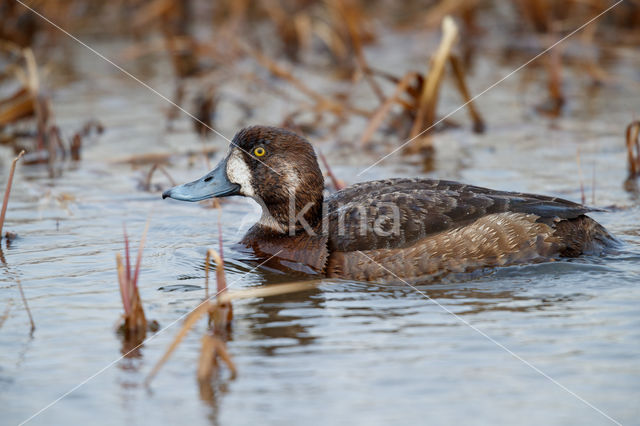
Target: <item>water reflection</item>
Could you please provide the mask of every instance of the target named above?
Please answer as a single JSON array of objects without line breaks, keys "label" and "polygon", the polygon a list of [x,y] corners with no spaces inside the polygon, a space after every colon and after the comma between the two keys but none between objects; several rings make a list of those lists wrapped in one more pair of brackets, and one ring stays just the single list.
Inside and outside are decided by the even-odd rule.
[{"label": "water reflection", "polygon": [[[243,321],[248,322],[247,328],[251,341],[258,343],[255,347],[261,355],[274,356],[283,348],[312,346],[319,338],[315,330],[326,318],[347,320],[357,318],[359,323],[369,323],[384,321],[395,318],[404,318],[409,315],[424,316],[426,321],[433,311],[422,307],[437,304],[444,306],[443,313],[449,311],[461,316],[475,316],[488,313],[504,312],[509,313],[526,313],[549,310],[560,311],[563,305],[589,300],[592,296],[579,292],[549,294],[527,291],[524,287],[508,283],[515,288],[507,288],[499,282],[512,274],[515,278],[519,273],[516,267],[509,271],[501,271],[496,278],[496,270],[486,270],[467,275],[448,276],[446,282],[425,284],[417,283],[414,288],[405,283],[378,283],[350,282],[339,280],[327,280],[317,288],[303,292],[273,296],[249,301],[246,308],[250,313]],[[272,271],[259,269],[253,273],[259,282],[270,283],[288,281],[281,275],[274,276]],[[548,265],[533,265],[528,268],[544,268]],[[477,280],[480,275],[484,276],[484,280]],[[425,327],[430,324],[420,321]],[[431,300],[419,293],[425,293]]]},{"label": "water reflection", "polygon": [[[323,306],[322,290],[316,288],[308,291],[289,294],[271,296],[261,300],[254,300],[249,303],[249,307],[252,313],[249,319],[250,323],[249,327],[253,338],[266,344],[260,345],[258,349],[263,355],[272,356],[281,348],[291,346],[293,340],[297,346],[306,346],[314,343],[315,338],[309,329],[309,318],[322,314]],[[302,312],[318,312],[303,316],[295,313]],[[282,344],[271,344],[270,340],[286,342]]]},{"label": "water reflection", "polygon": [[630,195],[632,201],[636,202],[640,201],[640,185],[637,178],[630,178],[624,181],[623,187]]},{"label": "water reflection", "polygon": [[212,380],[208,381],[198,381],[199,395],[202,402],[211,409],[210,410],[207,416],[208,419],[212,425],[219,425],[219,420],[220,404],[222,399],[229,391],[229,381],[220,377],[216,377]]}]

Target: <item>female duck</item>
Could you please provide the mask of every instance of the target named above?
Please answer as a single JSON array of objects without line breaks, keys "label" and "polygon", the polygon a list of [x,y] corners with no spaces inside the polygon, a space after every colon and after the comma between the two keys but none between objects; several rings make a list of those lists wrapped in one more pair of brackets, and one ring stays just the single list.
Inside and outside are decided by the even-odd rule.
[{"label": "female duck", "polygon": [[334,277],[362,280],[393,279],[416,279],[438,273],[469,271],[478,268],[542,261],[562,257],[574,257],[587,252],[597,252],[614,240],[605,229],[584,213],[595,210],[563,199],[546,196],[498,191],[449,181],[426,179],[390,179],[356,184],[325,198],[323,178],[312,146],[303,138],[289,131],[273,127],[256,126],[242,129],[233,139],[229,153],[214,170],[196,181],[175,187],[163,193],[163,198],[191,201],[235,195],[249,196],[262,205],[262,218],[247,232],[241,243],[263,259],[277,258],[281,265]]}]

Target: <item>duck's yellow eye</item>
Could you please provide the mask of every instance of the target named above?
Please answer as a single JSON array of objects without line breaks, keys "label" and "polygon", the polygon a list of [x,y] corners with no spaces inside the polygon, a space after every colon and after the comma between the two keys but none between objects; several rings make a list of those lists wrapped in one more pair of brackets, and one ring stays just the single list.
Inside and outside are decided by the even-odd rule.
[{"label": "duck's yellow eye", "polygon": [[254,154],[258,157],[264,156],[266,152],[264,148],[260,147],[259,147],[254,150]]}]

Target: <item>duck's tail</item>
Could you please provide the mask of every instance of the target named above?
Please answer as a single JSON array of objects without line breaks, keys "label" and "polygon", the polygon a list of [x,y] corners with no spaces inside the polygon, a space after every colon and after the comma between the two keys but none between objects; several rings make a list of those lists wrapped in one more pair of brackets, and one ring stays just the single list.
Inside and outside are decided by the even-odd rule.
[{"label": "duck's tail", "polygon": [[564,257],[576,257],[585,254],[600,254],[607,249],[617,245],[618,240],[614,237],[601,225],[593,219],[585,215],[581,215],[575,218],[562,220],[555,225],[556,231],[554,236],[560,238],[562,248],[559,254]]}]

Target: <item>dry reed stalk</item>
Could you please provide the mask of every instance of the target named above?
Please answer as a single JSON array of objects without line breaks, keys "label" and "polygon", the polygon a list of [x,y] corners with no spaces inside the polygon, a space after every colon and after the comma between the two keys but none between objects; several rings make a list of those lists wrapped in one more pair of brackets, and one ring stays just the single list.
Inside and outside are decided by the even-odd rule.
[{"label": "dry reed stalk", "polygon": [[380,126],[391,110],[394,103],[400,103],[400,96],[407,91],[412,82],[413,82],[420,76],[414,72],[409,72],[397,83],[396,88],[393,94],[383,102],[370,119],[368,124],[359,141],[360,145],[366,145],[370,139]]},{"label": "dry reed stalk", "polygon": [[[31,95],[34,100],[34,107],[36,119],[36,123],[38,132],[38,149],[42,150],[49,146],[48,141],[47,129],[50,121],[50,109],[48,100],[40,94],[40,81],[38,73],[37,65],[33,51],[29,48],[24,48],[22,53],[25,60],[27,73],[26,84]],[[50,168],[50,176],[52,172]]]},{"label": "dry reed stalk", "polygon": [[549,11],[549,5],[548,0],[518,0],[523,13],[531,22],[535,30],[540,33],[547,32],[551,21]]},{"label": "dry reed stalk", "polygon": [[21,282],[20,280],[17,280],[18,287],[21,295],[22,300],[28,315],[31,327],[30,332],[33,333],[36,327],[30,310],[27,301],[26,297],[25,297]]},{"label": "dry reed stalk", "polygon": [[153,0],[142,5],[136,12],[133,17],[131,25],[134,28],[140,28],[151,24],[159,20],[164,16],[170,14],[175,6],[175,0]]},{"label": "dry reed stalk", "polygon": [[189,157],[202,155],[203,151],[207,153],[214,153],[219,151],[219,148],[211,146],[204,149],[192,150],[188,150],[178,153],[167,153],[163,152],[140,154],[121,158],[110,161],[115,164],[128,164],[132,166],[139,166],[152,165],[156,163],[160,165],[165,165],[169,163],[171,158],[176,156]]},{"label": "dry reed stalk", "polygon": [[146,334],[147,326],[147,322],[139,293],[138,282],[140,268],[141,264],[142,254],[149,226],[149,221],[147,221],[140,243],[136,260],[135,268],[132,272],[131,267],[128,236],[125,228],[124,232],[125,248],[125,259],[126,265],[124,265],[120,253],[116,253],[116,261],[120,293],[125,312],[123,317],[124,322],[121,328],[126,338],[130,338],[143,339]]},{"label": "dry reed stalk", "polygon": [[345,43],[332,27],[326,22],[321,21],[314,24],[314,33],[327,47],[334,57],[335,62],[342,63],[345,61],[349,54],[348,48]]},{"label": "dry reed stalk", "polygon": [[213,325],[216,334],[226,336],[231,330],[231,325],[233,318],[233,309],[231,303],[224,303],[220,302],[219,296],[225,293],[227,290],[226,278],[224,270],[224,261],[220,254],[215,249],[208,249],[205,261],[205,284],[206,300],[209,300],[209,264],[212,258],[216,264],[216,281],[217,285],[216,300],[216,309],[210,310],[210,319],[209,323]]},{"label": "dry reed stalk", "polygon": [[260,286],[247,289],[237,290],[231,290],[221,295],[219,300],[223,303],[229,301],[240,300],[252,298],[261,298],[285,294],[289,294],[298,292],[307,291],[315,288],[319,285],[323,283],[323,280],[317,279],[313,280],[273,285]]},{"label": "dry reed stalk", "polygon": [[351,1],[332,1],[343,20],[354,51],[356,60],[363,74],[366,81],[369,85],[381,103],[385,101],[384,95],[380,87],[374,79],[363,51],[361,33],[358,23],[360,18],[359,12],[355,6]]},{"label": "dry reed stalk", "polygon": [[151,168],[148,173],[143,186],[146,191],[151,191],[151,181],[154,173],[157,170],[161,171],[170,182],[172,186],[177,185],[175,181],[168,172],[161,164],[155,163]]},{"label": "dry reed stalk", "polygon": [[431,65],[422,89],[418,109],[410,135],[411,138],[415,137],[425,129],[433,125],[435,118],[437,101],[445,66],[451,54],[452,48],[458,37],[458,28],[454,21],[450,16],[446,16],[442,22],[442,27],[443,35],[439,46],[434,56],[430,61]]},{"label": "dry reed stalk", "polygon": [[[366,20],[361,2],[350,0],[324,0],[324,17],[315,21],[314,32],[326,45],[335,63],[344,77],[353,77],[353,57],[363,72],[364,76],[375,92],[377,92],[376,83],[367,75],[368,67],[362,53],[362,45],[373,40],[374,34],[366,28]],[[375,93],[382,102],[382,91]]]},{"label": "dry reed stalk", "polygon": [[291,61],[297,62],[299,58],[299,51],[301,43],[301,37],[300,28],[297,24],[297,20],[298,14],[292,16],[277,0],[262,0],[264,10],[272,21],[284,47],[284,52]]},{"label": "dry reed stalk", "polygon": [[217,288],[219,293],[226,290],[226,279],[223,268],[224,264],[222,258],[218,252],[214,249],[209,249],[206,254],[205,265],[205,284],[206,298],[208,298],[209,290],[209,265],[212,258],[216,264],[216,274]]},{"label": "dry reed stalk", "polygon": [[0,101],[0,128],[4,126],[18,121],[22,119],[32,117],[35,113],[35,105],[34,100],[27,88],[22,87],[9,97]]},{"label": "dry reed stalk", "polygon": [[247,12],[250,8],[250,0],[233,0],[229,2],[230,11],[229,26],[229,34],[235,34],[245,20]]},{"label": "dry reed stalk", "polygon": [[336,190],[339,191],[344,188],[345,188],[346,184],[341,180],[336,177],[328,163],[324,155],[320,152],[318,152],[320,158],[324,166],[327,171],[327,174]]},{"label": "dry reed stalk", "polygon": [[3,235],[2,232],[3,227],[7,208],[10,194],[14,175],[17,162],[21,159],[25,152],[23,149],[19,154],[12,162],[11,168],[9,174],[3,200],[2,208],[0,212],[0,241]]},{"label": "dry reed stalk", "polygon": [[469,114],[473,122],[473,131],[476,133],[483,133],[485,129],[484,121],[476,108],[469,91],[464,77],[464,73],[461,61],[457,56],[452,54],[449,58],[457,88],[461,94],[465,102],[469,112]]},{"label": "dry reed stalk", "polygon": [[[626,131],[626,142],[628,158],[628,165],[629,175],[628,179],[632,179],[640,177],[640,120],[636,120],[628,125]],[[635,155],[634,152],[634,146],[635,148]]]},{"label": "dry reed stalk", "polygon": [[438,25],[446,15],[463,14],[477,7],[480,0],[443,0],[438,2],[427,10],[425,21],[427,27],[433,27]]}]

